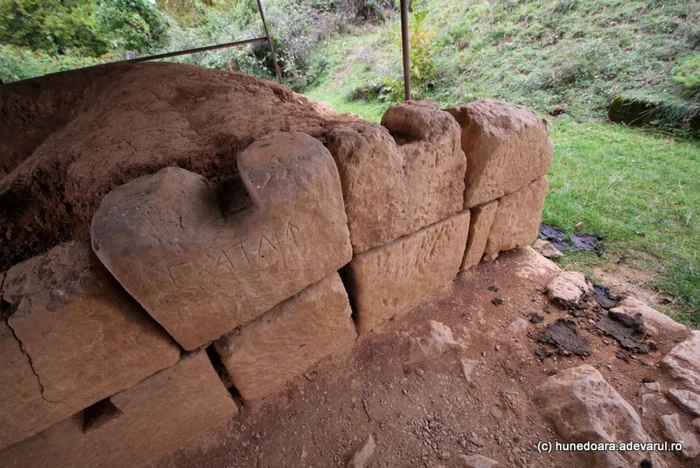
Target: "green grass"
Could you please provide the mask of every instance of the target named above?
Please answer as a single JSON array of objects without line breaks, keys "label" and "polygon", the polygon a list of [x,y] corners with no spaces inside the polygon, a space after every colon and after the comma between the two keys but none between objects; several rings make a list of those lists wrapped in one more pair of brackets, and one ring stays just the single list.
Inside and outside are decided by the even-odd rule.
[{"label": "green grass", "polygon": [[[411,33],[430,38],[420,42],[420,56],[429,56],[432,62],[431,76],[413,77],[415,97],[429,99],[442,105],[465,102],[482,97],[490,97],[528,106],[543,114],[556,115],[565,114],[579,121],[591,121],[606,118],[607,103],[617,94],[633,92],[662,99],[676,99],[696,103],[698,99],[686,95],[683,87],[670,78],[673,67],[696,54],[700,44],[700,4],[683,0],[670,0],[666,2],[646,2],[630,0],[546,0],[485,2],[481,0],[435,0],[427,1],[415,0],[413,19],[419,13],[425,17],[420,23],[414,23]],[[386,23],[360,29],[349,35],[331,37],[317,52],[328,58],[327,77],[321,77],[319,88],[327,88],[337,101],[349,97],[357,86],[394,83],[392,99],[401,100],[400,92],[396,92],[402,76],[400,43],[398,39],[398,15],[394,14]]]},{"label": "green grass", "polygon": [[551,120],[551,133],[556,147],[554,161],[549,173],[551,185],[546,201],[543,222],[556,225],[571,233],[578,223],[577,232],[605,234],[605,254],[601,257],[591,253],[582,253],[565,257],[562,262],[566,267],[584,269],[597,265],[615,265],[619,261],[635,269],[651,273],[657,286],[674,297],[680,317],[685,322],[700,326],[700,218],[700,144],[670,138],[620,126],[600,123],[581,124],[565,118]]}]

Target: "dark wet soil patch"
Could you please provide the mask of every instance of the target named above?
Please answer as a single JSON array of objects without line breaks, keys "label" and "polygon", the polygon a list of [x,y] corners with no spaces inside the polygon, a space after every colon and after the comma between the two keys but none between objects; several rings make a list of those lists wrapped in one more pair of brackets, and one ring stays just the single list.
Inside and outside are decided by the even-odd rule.
[{"label": "dark wet soil patch", "polygon": [[633,317],[625,314],[610,312],[607,315],[601,314],[595,326],[606,335],[616,340],[622,348],[636,354],[647,354],[651,351],[650,343],[640,341],[644,334],[645,328],[641,314],[637,314]]},{"label": "dark wet soil patch", "polygon": [[590,348],[588,342],[578,334],[576,323],[570,320],[564,319],[559,319],[555,322],[549,325],[540,333],[539,341],[543,343],[553,345],[559,354],[566,356],[572,355],[586,356],[590,355]]},{"label": "dark wet soil patch", "polygon": [[599,244],[605,237],[599,234],[588,235],[584,234],[579,234],[575,232],[571,234],[570,239],[564,231],[556,226],[543,224],[539,227],[539,237],[544,240],[548,241],[561,252],[564,253],[570,250],[581,250],[592,251],[599,255],[602,255],[602,248]]},{"label": "dark wet soil patch", "polygon": [[622,299],[622,297],[616,295],[610,292],[609,288],[601,285],[594,284],[593,288],[593,292],[592,299],[600,305],[604,309],[608,310],[617,306]]}]

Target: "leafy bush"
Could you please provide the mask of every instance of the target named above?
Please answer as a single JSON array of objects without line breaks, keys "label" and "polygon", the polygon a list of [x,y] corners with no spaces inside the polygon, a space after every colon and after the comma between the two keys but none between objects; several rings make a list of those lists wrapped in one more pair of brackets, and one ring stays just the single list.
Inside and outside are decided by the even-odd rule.
[{"label": "leafy bush", "polygon": [[94,57],[104,54],[107,50],[107,45],[99,36],[92,13],[94,4],[89,0],[0,0],[0,43],[24,47],[56,55],[64,53],[69,49],[84,55]]},{"label": "leafy bush", "polygon": [[54,56],[38,51],[33,51],[28,48],[4,45],[0,44],[0,78],[4,82],[8,82],[20,80],[55,72],[63,71],[95,65],[102,62],[99,58],[88,57],[75,53],[70,50],[66,51],[63,55]]}]

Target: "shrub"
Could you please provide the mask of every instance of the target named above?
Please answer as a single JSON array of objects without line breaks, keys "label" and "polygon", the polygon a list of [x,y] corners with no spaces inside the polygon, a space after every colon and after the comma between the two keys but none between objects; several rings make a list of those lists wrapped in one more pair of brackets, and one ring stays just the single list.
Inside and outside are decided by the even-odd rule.
[{"label": "shrub", "polygon": [[693,95],[700,95],[700,54],[696,54],[690,58],[685,60],[671,70],[670,74],[673,81],[682,85],[687,93]]}]

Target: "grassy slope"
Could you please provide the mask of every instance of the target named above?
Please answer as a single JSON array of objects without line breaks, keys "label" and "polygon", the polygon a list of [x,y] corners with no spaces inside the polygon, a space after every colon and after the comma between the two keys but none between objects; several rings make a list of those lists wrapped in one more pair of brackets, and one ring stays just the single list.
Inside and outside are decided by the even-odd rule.
[{"label": "grassy slope", "polygon": [[[472,8],[466,21],[463,9],[482,2],[449,3],[438,0],[432,4],[445,7],[441,34],[471,38],[461,51],[447,43],[439,52],[439,82],[427,95],[444,106],[463,102],[486,95],[534,107],[542,114],[564,107],[565,116],[548,119],[556,148],[554,162],[549,174],[551,186],[545,205],[544,220],[572,233],[576,224],[581,232],[605,234],[605,254],[601,257],[591,253],[568,254],[562,261],[564,266],[590,272],[595,265],[615,266],[620,259],[628,266],[654,274],[657,286],[677,298],[669,312],[678,314],[683,321],[700,327],[700,144],[602,122],[606,95],[626,89],[645,89],[651,93],[665,93],[671,86],[665,78],[672,57],[688,52],[683,36],[689,34],[687,24],[676,25],[670,34],[663,33],[680,9],[690,10],[696,6],[674,2],[643,8],[642,2],[594,1],[599,10],[587,11],[591,2],[555,2],[547,7],[536,1],[516,4],[508,14],[500,5],[489,11]],[[355,112],[376,123],[389,103],[352,101],[347,98],[359,85],[381,82],[380,77],[395,73],[399,55],[391,36],[391,24],[331,40],[323,50],[332,65],[320,85],[306,94],[313,99],[330,101],[340,112]],[[586,27],[576,15],[586,15],[590,36],[583,40],[566,42],[567,35],[576,36],[575,32],[562,32],[556,43],[546,46],[528,40],[527,14],[533,23],[532,9],[552,12],[566,3],[571,7],[553,18],[567,18],[561,29]],[[557,76],[559,67],[571,62],[585,65],[592,60],[593,69],[569,83],[555,81],[554,88],[527,88],[538,76]],[[607,62],[616,72],[604,80],[593,70]],[[502,29],[508,41],[483,42],[483,37],[496,37]],[[602,43],[602,51],[587,55],[583,49]],[[450,72],[450,66],[465,61],[460,75]],[[437,7],[431,10],[433,24],[438,24]],[[480,23],[488,18],[499,23]],[[488,24],[498,25],[486,31]],[[666,53],[666,60],[657,60]]]}]

